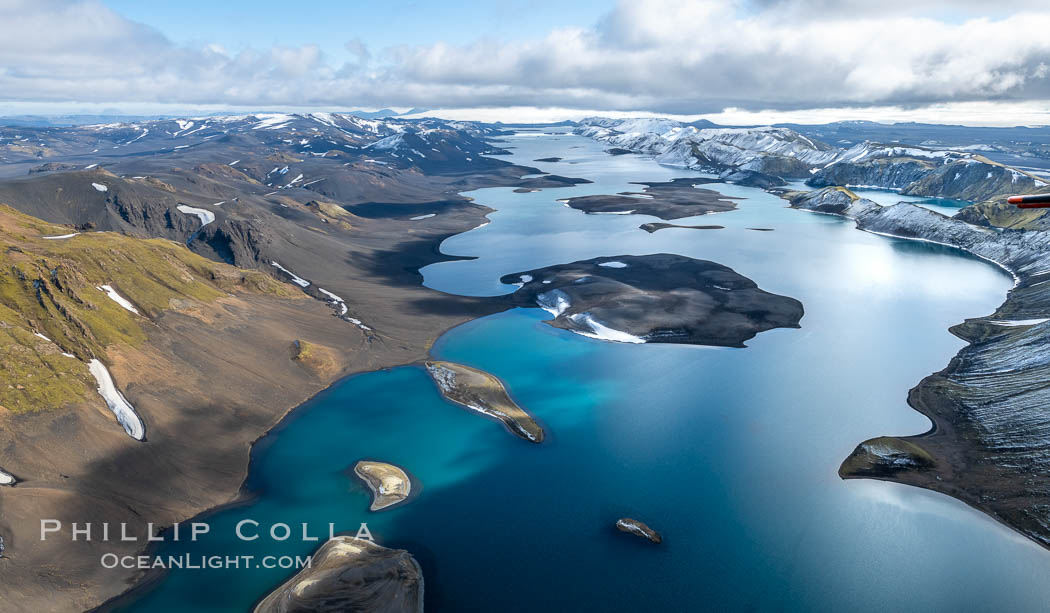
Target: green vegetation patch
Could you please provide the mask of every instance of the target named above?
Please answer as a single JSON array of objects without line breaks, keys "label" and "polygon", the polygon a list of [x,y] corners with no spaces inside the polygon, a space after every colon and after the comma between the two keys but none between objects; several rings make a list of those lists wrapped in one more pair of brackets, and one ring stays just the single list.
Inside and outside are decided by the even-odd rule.
[{"label": "green vegetation patch", "polygon": [[[0,205],[0,374],[0,404],[14,412],[54,409],[82,397],[94,386],[84,362],[94,358],[104,358],[106,347],[113,345],[139,346],[147,340],[146,327],[151,319],[175,305],[210,302],[234,290],[299,298],[300,292],[258,271],[247,271],[211,261],[193,253],[179,243],[161,239],[138,239],[111,232],[84,233],[68,238],[48,240],[42,237],[71,234],[70,228],[49,224]],[[140,312],[134,314],[98,288],[108,284]]]}]

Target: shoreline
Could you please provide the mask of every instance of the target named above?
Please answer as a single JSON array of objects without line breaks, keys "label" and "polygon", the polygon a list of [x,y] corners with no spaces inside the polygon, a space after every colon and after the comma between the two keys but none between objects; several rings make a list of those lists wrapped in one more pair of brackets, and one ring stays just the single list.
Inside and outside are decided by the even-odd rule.
[{"label": "shoreline", "polygon": [[[205,519],[228,509],[249,504],[259,495],[247,487],[255,457],[266,448],[259,445],[264,439],[288,427],[299,413],[319,397],[341,385],[352,377],[404,367],[418,366],[433,358],[430,351],[434,341],[459,326],[482,317],[512,309],[513,305],[497,299],[482,300],[479,308],[471,308],[471,312],[447,322],[403,359],[378,366],[358,362],[358,366],[344,369],[320,388],[284,410],[269,425],[250,441],[247,454],[239,465],[239,486],[226,502],[206,507],[181,519],[179,523]],[[480,170],[477,183],[445,192],[444,195],[462,199],[473,213],[465,215],[458,227],[419,240],[414,248],[407,249],[405,259],[411,260],[411,269],[403,272],[419,278],[419,283],[410,289],[422,296],[429,294],[439,295],[443,298],[457,300],[468,306],[479,304],[478,298],[450,295],[423,286],[420,269],[433,263],[470,259],[443,253],[440,246],[448,239],[491,223],[488,215],[498,210],[475,202],[474,198],[463,194],[490,187],[512,187],[516,184],[537,180],[508,177],[498,174],[486,174]],[[128,587],[86,611],[109,611],[135,602],[166,576],[167,570],[134,570],[125,575],[122,581]],[[134,550],[135,555],[146,555],[162,546],[162,541]],[[413,486],[411,495],[395,506],[400,506],[418,496],[420,488]],[[164,524],[161,528],[162,533],[171,529],[173,522]],[[573,185],[556,183],[544,187],[564,187]],[[369,351],[363,357],[376,359],[375,352]],[[397,280],[392,279],[383,284],[398,285]],[[517,165],[511,167],[538,170]],[[406,472],[411,483],[413,476]],[[268,592],[259,596],[260,600],[266,596]]]},{"label": "shoreline", "polygon": [[[369,507],[369,512],[378,512],[400,506],[410,501],[414,495],[419,493],[419,487],[413,487],[413,480],[407,472],[399,466],[384,462],[362,459],[355,463],[352,472],[359,480],[364,482],[372,494],[372,501]],[[377,467],[387,468],[400,474],[396,475],[405,486],[405,490],[400,499],[380,504],[381,498],[391,494],[380,491],[384,484],[384,479],[368,472],[364,465],[382,465]]]},{"label": "shoreline", "polygon": [[[1000,304],[990,314],[969,318],[948,328],[949,333],[965,342],[943,368],[924,377],[908,391],[907,405],[932,423],[926,432],[902,436],[881,436],[862,441],[842,463],[837,474],[843,479],[870,479],[917,487],[951,497],[986,516],[1044,550],[1050,550],[1050,527],[1036,512],[1046,497],[1046,480],[1040,481],[1039,445],[1012,430],[1025,426],[1010,421],[1012,417],[1039,419],[1030,406],[1011,406],[1032,389],[1022,381],[1011,381],[1011,377],[1033,372],[1042,364],[1023,364],[1002,371],[1002,362],[1013,363],[1011,350],[1020,352],[1021,359],[1033,357],[1024,349],[1043,340],[1039,330],[1025,338],[1039,323],[1016,326],[998,326],[997,321],[1029,320],[1032,312],[1046,310],[1047,296],[1037,287],[1046,281],[1045,253],[1046,233],[1031,232],[1000,235],[961,220],[949,218],[914,205],[879,206],[869,201],[838,202],[828,210],[806,210],[807,198],[831,188],[791,194],[772,192],[789,201],[791,208],[854,220],[857,230],[891,238],[944,246],[992,264],[1012,277],[1013,284]],[[996,446],[1008,444],[1033,454],[1015,458]],[[995,411],[995,423],[982,422],[982,411]],[[909,451],[909,445],[917,446],[927,459]],[[1029,425],[1034,431],[1042,422]],[[1029,271],[1039,263],[1039,270]]]}]

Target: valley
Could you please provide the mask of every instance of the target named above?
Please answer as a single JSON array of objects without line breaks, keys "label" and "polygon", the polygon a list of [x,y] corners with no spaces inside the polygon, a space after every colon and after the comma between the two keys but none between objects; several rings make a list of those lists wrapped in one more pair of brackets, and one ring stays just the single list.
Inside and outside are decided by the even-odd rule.
[{"label": "valley", "polygon": [[[410,397],[432,398],[436,385],[410,376],[425,359],[477,377],[486,410],[459,391],[443,388],[444,400],[490,414],[537,449],[574,464],[625,449],[579,449],[574,425],[549,410],[536,394],[566,385],[552,372],[538,389],[520,379],[537,365],[511,368],[484,355],[502,343],[495,334],[466,353],[450,348],[474,330],[509,325],[510,337],[544,346],[547,333],[612,347],[606,361],[633,345],[749,346],[745,353],[791,346],[789,332],[839,334],[816,288],[848,280],[803,280],[800,271],[823,259],[818,246],[838,241],[854,250],[875,246],[818,222],[799,224],[796,208],[850,217],[865,231],[957,246],[1015,272],[1019,284],[997,313],[952,329],[972,344],[965,365],[1013,358],[1038,339],[1043,302],[1035,289],[1044,271],[1040,210],[1019,216],[997,203],[1000,194],[1045,190],[1044,179],[973,154],[913,145],[834,147],[785,128],[697,128],[645,120],[584,120],[574,130],[530,139],[495,125],[435,120],[371,120],[333,114],[222,117],[69,128],[4,128],[0,221],[5,231],[4,371],[20,378],[0,395],[3,413],[0,467],[14,485],[0,489],[5,566],[20,601],[94,607],[147,577],[144,586],[106,605],[122,610],[182,606],[172,594],[193,581],[176,571],[168,577],[98,570],[96,561],[112,544],[35,543],[13,536],[32,532],[35,518],[46,515],[64,522],[126,519],[140,532],[208,513],[221,523],[242,504],[265,513],[268,498],[255,489],[273,441],[250,453],[256,441],[278,438],[300,455],[306,446],[293,431],[325,416],[327,397],[387,376],[414,382],[380,385]],[[1041,541],[1049,524],[1038,512],[1041,493],[1014,487],[1046,460],[1038,438],[1017,440],[1009,421],[986,422],[975,406],[1017,397],[1043,366],[1034,360],[999,383],[980,367],[951,367],[913,390],[912,403],[940,426],[927,436],[876,438],[880,427],[868,423],[849,445],[868,439],[843,465],[843,475],[891,479],[949,493]],[[386,542],[417,554],[408,524],[448,520],[439,501],[460,482],[405,453],[407,439],[423,450],[435,441],[403,422],[369,428],[373,442],[352,438],[355,457],[379,458],[425,482],[428,490],[374,502]],[[949,219],[914,204],[880,207],[848,190],[855,183],[918,195],[979,201]],[[849,376],[813,403],[830,405],[843,389],[880,389],[863,405],[872,410],[922,378],[918,367],[865,381]],[[491,423],[447,408],[418,420],[451,442]],[[918,331],[940,334],[970,303],[945,288],[945,296],[928,296],[934,318]],[[685,536],[672,508],[658,504],[645,514],[624,510],[610,518],[643,515],[675,542]],[[376,594],[415,589],[414,559],[395,553],[369,554],[405,569],[403,586],[375,583]],[[524,450],[487,445],[464,484]],[[289,577],[268,572],[248,592],[231,591],[231,603],[255,600]],[[909,261],[915,276],[940,266],[976,266],[938,252]],[[440,559],[420,558],[423,575],[463,562],[439,537]],[[92,359],[112,373],[109,396],[95,391]],[[849,451],[818,445],[820,458],[816,465],[838,465]],[[923,430],[900,414],[884,424],[892,432]],[[1028,399],[1012,400],[1018,419],[1035,428]],[[121,399],[139,419],[142,435],[118,417]],[[348,459],[329,450],[343,491]],[[436,603],[462,592],[446,575]],[[551,240],[548,227],[579,233],[574,241]],[[578,382],[587,395],[599,394],[601,377]],[[798,385],[778,379],[767,384],[792,397]],[[725,356],[688,354],[714,370]],[[1006,457],[996,450],[1004,439],[1024,451]],[[946,357],[944,341],[930,341],[930,356]],[[812,244],[778,263],[764,258]],[[310,429],[307,438],[327,450],[325,435]],[[322,504],[310,516],[345,514]],[[632,415],[631,421],[644,432],[652,418]],[[683,358],[652,354],[665,368]],[[68,442],[63,453],[51,454],[57,436]],[[544,574],[541,564],[525,574],[537,582]],[[492,509],[491,517],[520,517],[512,511]],[[884,353],[860,357],[876,368]],[[44,563],[62,550],[60,569]],[[119,552],[136,553],[138,544],[120,544]],[[639,398],[667,394],[643,387]]]}]

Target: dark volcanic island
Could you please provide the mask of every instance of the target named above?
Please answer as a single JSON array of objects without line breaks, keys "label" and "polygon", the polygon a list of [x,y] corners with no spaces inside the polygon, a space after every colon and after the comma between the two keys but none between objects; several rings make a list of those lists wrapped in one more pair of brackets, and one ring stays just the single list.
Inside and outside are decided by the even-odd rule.
[{"label": "dark volcanic island", "polygon": [[624,214],[631,213],[650,215],[669,220],[706,214],[730,211],[736,208],[735,199],[721,194],[715,191],[696,187],[698,185],[712,182],[715,180],[700,178],[680,178],[665,182],[636,183],[646,186],[642,192],[623,192],[613,195],[593,195],[564,199],[566,206],[589,213]]},{"label": "dark volcanic island", "polygon": [[795,299],[762,291],[753,281],[720,264],[672,254],[656,254],[643,256],[621,256],[597,258],[507,275],[501,279],[506,284],[520,283],[523,287],[507,298],[517,306],[530,307],[539,306],[554,315],[549,325],[597,338],[623,342],[657,342],[739,347],[760,332],[776,328],[797,328],[804,313],[802,304]]}]

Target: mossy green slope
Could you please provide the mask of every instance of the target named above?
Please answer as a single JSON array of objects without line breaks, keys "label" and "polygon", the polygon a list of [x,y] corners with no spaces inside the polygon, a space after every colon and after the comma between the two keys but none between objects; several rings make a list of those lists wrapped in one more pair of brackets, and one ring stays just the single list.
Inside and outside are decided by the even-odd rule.
[{"label": "mossy green slope", "polygon": [[[83,233],[69,238],[50,240],[42,237],[69,234],[71,229],[49,224],[0,204],[0,406],[14,412],[55,409],[78,400],[93,391],[94,383],[84,362],[96,357],[105,361],[105,348],[112,345],[138,346],[147,341],[146,326],[164,310],[210,302],[234,290],[293,296],[300,295],[293,289],[257,271],[247,271],[214,262],[193,253],[180,244],[162,239],[137,239],[110,232]],[[109,284],[138,308],[139,316],[127,310],[97,288]]]}]

